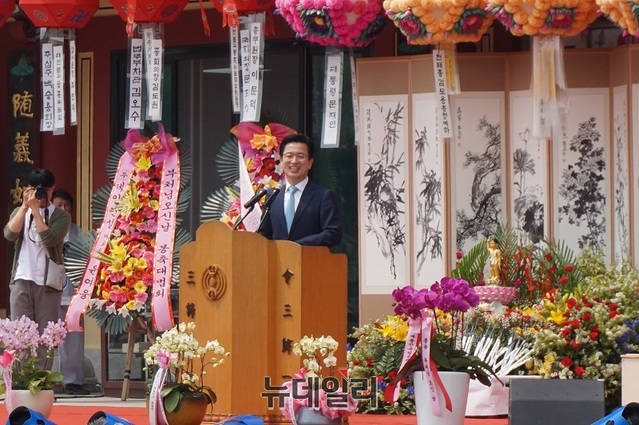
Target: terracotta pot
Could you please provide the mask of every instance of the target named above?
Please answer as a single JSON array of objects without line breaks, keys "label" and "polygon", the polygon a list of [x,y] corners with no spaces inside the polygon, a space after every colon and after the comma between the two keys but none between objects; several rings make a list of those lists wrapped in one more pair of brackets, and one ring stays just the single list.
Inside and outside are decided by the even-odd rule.
[{"label": "terracotta pot", "polygon": [[200,425],[205,417],[208,404],[208,400],[205,395],[192,395],[183,395],[177,409],[173,412],[165,412],[167,420],[169,425]]},{"label": "terracotta pot", "polygon": [[[24,406],[32,410],[37,412],[46,417],[50,415],[54,401],[54,394],[53,390],[42,390],[34,395],[28,390],[12,390],[9,396],[11,400],[10,404],[12,409],[20,406]],[[12,412],[6,412],[9,414]]]}]

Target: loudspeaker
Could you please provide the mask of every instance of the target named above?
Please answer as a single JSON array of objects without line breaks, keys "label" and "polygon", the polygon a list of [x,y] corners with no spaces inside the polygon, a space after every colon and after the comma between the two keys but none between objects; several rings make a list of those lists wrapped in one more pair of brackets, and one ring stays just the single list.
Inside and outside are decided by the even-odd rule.
[{"label": "loudspeaker", "polygon": [[566,379],[538,379],[518,378],[510,379],[509,414],[509,425],[580,425],[591,424],[605,415],[604,394],[604,380]]},{"label": "loudspeaker", "polygon": [[88,421],[87,425],[135,425],[130,422],[126,420],[106,412],[102,411],[96,411],[91,417]]},{"label": "loudspeaker", "polygon": [[38,412],[31,410],[24,406],[19,406],[12,411],[9,416],[6,422],[6,425],[56,425],[54,422],[50,421],[45,417]]}]

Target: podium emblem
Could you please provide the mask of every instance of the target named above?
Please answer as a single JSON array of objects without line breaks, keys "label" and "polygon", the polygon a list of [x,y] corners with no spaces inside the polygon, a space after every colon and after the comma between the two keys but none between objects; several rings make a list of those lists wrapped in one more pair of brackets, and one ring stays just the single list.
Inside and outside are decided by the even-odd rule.
[{"label": "podium emblem", "polygon": [[217,265],[210,265],[205,271],[202,280],[202,284],[204,292],[207,298],[213,301],[216,301],[222,298],[226,291],[227,285],[227,279],[225,274],[221,268]]}]

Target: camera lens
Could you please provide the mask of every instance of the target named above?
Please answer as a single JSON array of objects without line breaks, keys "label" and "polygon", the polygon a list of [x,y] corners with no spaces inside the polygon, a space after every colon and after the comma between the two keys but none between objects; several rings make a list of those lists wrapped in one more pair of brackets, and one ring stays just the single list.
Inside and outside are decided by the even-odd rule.
[{"label": "camera lens", "polygon": [[36,187],[35,195],[36,199],[45,199],[47,195],[46,189],[40,186]]}]

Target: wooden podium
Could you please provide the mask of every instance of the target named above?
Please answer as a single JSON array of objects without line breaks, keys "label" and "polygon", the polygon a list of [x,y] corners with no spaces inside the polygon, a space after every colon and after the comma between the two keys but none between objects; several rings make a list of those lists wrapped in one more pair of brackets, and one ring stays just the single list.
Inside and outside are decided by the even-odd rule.
[{"label": "wooden podium", "polygon": [[197,229],[196,241],[183,246],[180,255],[179,322],[193,321],[197,324],[195,334],[200,343],[215,339],[231,353],[224,364],[206,373],[203,380],[216,392],[218,400],[208,421],[218,421],[231,415],[250,414],[263,418],[265,423],[278,424],[291,423],[281,415],[274,396],[275,408],[269,408],[266,393],[275,394],[277,389],[265,389],[265,377],[270,377],[271,386],[276,387],[288,380],[302,365],[301,358],[292,353],[292,344],[306,335],[311,336],[330,335],[341,344],[337,353],[338,367],[346,367],[347,303],[347,257],[343,254],[332,254],[327,247],[304,247],[289,241],[270,241],[256,233],[235,231],[222,222],[212,221],[203,224]]}]

